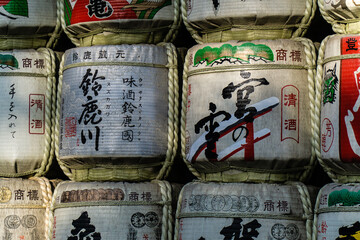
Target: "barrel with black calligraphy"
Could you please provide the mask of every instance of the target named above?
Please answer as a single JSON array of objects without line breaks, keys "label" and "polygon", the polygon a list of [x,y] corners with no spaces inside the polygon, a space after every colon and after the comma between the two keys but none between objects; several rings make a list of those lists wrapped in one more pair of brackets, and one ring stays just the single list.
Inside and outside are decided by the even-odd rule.
[{"label": "barrel with black calligraphy", "polygon": [[318,0],[319,9],[323,17],[326,21],[332,25],[333,31],[339,34],[349,34],[360,33],[360,0]]},{"label": "barrel with black calligraphy", "polygon": [[73,0],[58,0],[61,10],[61,21],[62,27],[68,36],[76,46],[85,46],[119,44],[132,44],[169,42],[175,39],[180,22],[180,11],[179,0],[143,0],[139,1],[133,0],[101,0],[95,1]]},{"label": "barrel with black calligraphy", "polygon": [[164,46],[144,45],[122,45],[86,47],[70,49],[64,55],[60,77],[58,103],[58,129],[56,141],[58,159],[61,166],[70,179],[80,181],[100,181],[111,180],[120,181],[160,179],[166,176],[172,164],[177,147],[177,128],[178,119],[177,115],[178,99],[177,57],[174,46],[166,43]]},{"label": "barrel with black calligraphy", "polygon": [[49,49],[45,49],[36,50],[22,50],[4,51],[0,52],[0,65],[1,87],[0,100],[1,104],[0,139],[0,176],[7,177],[16,177],[33,175],[38,176],[45,174],[51,163],[54,150],[52,147],[52,113],[55,94],[55,67],[55,54]]},{"label": "barrel with black calligraphy", "polygon": [[213,43],[198,45],[190,49],[186,58],[184,76],[183,92],[181,137],[183,158],[195,176],[203,180],[233,182],[231,181],[280,182],[291,180],[306,180],[313,166],[315,158],[312,148],[314,113],[314,92],[315,50],[311,40],[300,38],[295,40],[257,40],[250,42],[231,41],[224,43]]},{"label": "barrel with black calligraphy", "polygon": [[360,182],[360,148],[359,143],[360,127],[357,122],[360,118],[359,106],[360,100],[359,76],[360,70],[360,48],[358,43],[360,40],[360,35],[333,35],[324,39],[320,47],[319,54],[319,61],[316,78],[317,92],[316,97],[317,123],[318,127],[316,133],[316,150],[319,161],[329,176],[336,182]]},{"label": "barrel with black calligraphy", "polygon": [[15,0],[8,0],[0,2],[0,49],[4,50],[9,49],[27,49],[43,47],[53,47],[59,37],[59,33],[61,28],[60,20],[58,17],[56,0],[40,1],[42,0],[25,0],[21,1]]},{"label": "barrel with black calligraphy", "polygon": [[7,179],[0,179],[0,221],[1,223],[0,234],[4,240],[19,239],[45,239],[48,234],[51,215],[50,206],[52,195],[50,185],[48,180],[44,178],[18,179],[20,178],[9,178]]},{"label": "barrel with black calligraphy", "polygon": [[173,224],[172,210],[171,187],[169,183],[164,181],[155,181],[150,183],[98,182],[64,182],[58,185],[54,193],[52,208],[54,217],[51,231],[48,239],[105,239],[109,240],[130,239],[154,239],[165,240],[172,239],[173,235]]},{"label": "barrel with black calligraphy", "polygon": [[289,240],[311,240],[313,222],[312,205],[307,187],[303,183],[295,182],[289,183],[285,185],[271,184],[224,183],[213,183],[194,182],[186,185],[180,194],[176,215],[175,234],[174,240],[189,239],[203,240],[224,239],[232,239],[233,236],[238,239]]},{"label": "barrel with black calligraphy", "polygon": [[304,35],[314,15],[316,7],[316,0],[286,0],[264,1],[212,0],[181,0],[181,10],[185,25],[193,37],[198,43],[215,42],[222,42],[232,40],[239,40],[246,41],[260,39],[273,39],[299,37]]},{"label": "barrel with black calligraphy", "polygon": [[359,213],[360,199],[360,185],[355,183],[342,184],[336,183],[331,183],[324,186],[319,192],[315,208],[314,226],[312,239],[316,240],[335,239],[357,239],[359,235],[360,227]]}]

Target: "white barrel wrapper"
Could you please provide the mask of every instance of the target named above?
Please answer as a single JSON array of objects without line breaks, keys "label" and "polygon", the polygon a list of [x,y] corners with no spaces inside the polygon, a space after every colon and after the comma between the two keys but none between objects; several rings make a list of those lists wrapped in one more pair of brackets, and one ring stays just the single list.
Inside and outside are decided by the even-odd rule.
[{"label": "white barrel wrapper", "polygon": [[255,239],[278,240],[310,240],[312,224],[312,209],[307,188],[302,183],[295,183],[293,185],[257,184],[235,183],[188,183],[183,189],[180,195],[177,213],[175,236],[175,240],[188,239],[202,240],[225,239],[230,239],[234,236],[240,239],[244,238]]},{"label": "white barrel wrapper", "polygon": [[324,186],[320,191],[317,200],[315,211],[317,221],[314,222],[314,240],[350,239],[357,239],[359,235],[360,227],[359,215],[360,197],[360,185],[353,183],[343,184],[331,183]]},{"label": "white barrel wrapper", "polygon": [[360,97],[359,79],[360,69],[360,35],[349,35],[336,35],[330,36],[323,41],[319,53],[319,61],[317,79],[316,78],[317,86],[322,86],[317,89],[317,104],[320,104],[321,110],[321,116],[319,124],[320,130],[317,147],[319,153],[321,152],[319,159],[328,174],[334,181],[347,182],[359,182],[360,148],[359,140],[360,128],[357,122],[360,117],[359,105]]},{"label": "white barrel wrapper", "polygon": [[0,221],[3,225],[0,229],[0,234],[4,240],[21,239],[29,239],[33,240],[38,239],[46,239],[46,235],[48,230],[48,225],[50,210],[50,205],[52,194],[50,189],[50,185],[47,179],[43,178],[36,178],[29,180],[13,178],[11,179],[0,179]]},{"label": "white barrel wrapper", "polygon": [[182,14],[186,25],[188,29],[198,43],[205,42],[222,42],[230,40],[244,40],[267,39],[288,38],[302,36],[308,27],[316,9],[316,2],[313,0],[285,0],[265,1],[261,0],[245,1],[230,0],[226,1],[220,0],[215,0],[211,1],[205,0],[182,0]]},{"label": "white barrel wrapper", "polygon": [[168,120],[174,110],[173,99],[174,91],[172,79],[174,75],[169,74],[168,63],[169,52],[166,47],[147,45],[120,45],[116,46],[103,46],[76,48],[67,51],[64,57],[62,79],[59,156],[60,161],[71,169],[108,168],[133,168],[154,168],[155,172],[150,173],[150,176],[134,173],[134,177],[145,179],[157,177],[158,171],[162,166],[167,151],[172,151],[169,147],[169,142],[176,141],[169,127]]},{"label": "white barrel wrapper", "polygon": [[312,124],[313,110],[311,102],[314,98],[314,79],[315,51],[311,42],[305,39],[295,40],[261,40],[249,42],[239,42],[213,43],[198,45],[190,49],[186,60],[184,74],[185,78],[183,101],[183,117],[186,122],[182,129],[183,155],[186,162],[191,165],[192,171],[201,179],[220,181],[275,181],[298,180],[304,177],[313,163],[313,158],[311,142],[312,136]]},{"label": "white barrel wrapper", "polygon": [[76,46],[110,45],[111,44],[132,44],[168,42],[175,38],[180,23],[179,4],[179,0],[147,0],[143,1],[129,0],[125,1],[111,0],[92,1],[76,0],[57,0],[61,5],[61,11],[63,11],[62,26],[69,37]]},{"label": "white barrel wrapper", "polygon": [[62,239],[82,237],[92,239],[105,239],[109,240],[130,239],[157,239],[165,240],[172,239],[170,232],[172,233],[173,221],[171,215],[172,211],[171,202],[171,188],[169,183],[160,181],[151,183],[95,182],[88,183],[64,182],[57,186],[54,195],[53,203],[54,215],[53,226],[50,239]]},{"label": "white barrel wrapper", "polygon": [[55,60],[52,51],[48,49],[42,49],[38,51],[32,50],[17,50],[0,52],[0,60],[1,90],[0,95],[2,119],[0,123],[0,176],[11,177],[30,175],[34,174],[39,175],[43,174],[47,165],[51,163],[52,155],[50,152],[51,138],[51,109],[52,99],[51,99],[54,81],[55,67]]},{"label": "white barrel wrapper", "polygon": [[359,27],[360,25],[360,0],[318,0],[320,11],[322,15],[327,22],[331,24],[334,31],[339,34],[354,33],[360,33]]},{"label": "white barrel wrapper", "polygon": [[[57,37],[56,35],[59,30],[60,24],[57,17],[57,9],[56,0],[28,0],[20,1],[12,0],[10,1],[2,1],[7,3],[1,3],[0,10],[0,34],[1,38],[0,43],[0,49],[31,48],[46,47],[51,47]],[[55,27],[59,24],[57,28]]]}]

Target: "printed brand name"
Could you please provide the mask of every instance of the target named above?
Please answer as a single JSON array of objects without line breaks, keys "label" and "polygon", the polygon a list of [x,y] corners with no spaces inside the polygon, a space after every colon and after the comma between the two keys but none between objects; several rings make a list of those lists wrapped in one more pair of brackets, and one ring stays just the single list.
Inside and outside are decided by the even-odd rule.
[{"label": "printed brand name", "polygon": [[124,193],[122,189],[117,188],[115,189],[92,189],[65,191],[62,193],[61,198],[61,203],[79,202],[94,201],[116,201],[123,200],[124,198]]}]

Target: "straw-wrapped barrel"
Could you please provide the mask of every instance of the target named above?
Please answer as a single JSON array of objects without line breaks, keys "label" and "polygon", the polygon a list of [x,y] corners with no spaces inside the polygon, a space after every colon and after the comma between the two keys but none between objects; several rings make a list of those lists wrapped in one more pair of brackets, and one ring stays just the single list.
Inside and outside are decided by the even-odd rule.
[{"label": "straw-wrapped barrel", "polygon": [[169,183],[164,181],[155,181],[150,183],[96,182],[81,183],[77,182],[64,182],[58,185],[54,193],[52,208],[54,216],[53,221],[52,228],[49,239],[105,239],[109,240],[130,239],[151,239],[168,240],[172,239],[173,233],[173,222],[171,202],[171,187]]},{"label": "straw-wrapped barrel", "polygon": [[334,35],[326,38],[320,46],[316,82],[317,97],[316,102],[317,106],[316,111],[318,122],[316,142],[316,151],[320,162],[328,174],[334,181],[347,182],[360,182],[360,146],[359,142],[360,130],[360,126],[358,122],[360,118],[359,103],[360,105],[360,88],[359,84],[360,74],[360,35]]},{"label": "straw-wrapped barrel", "polygon": [[163,46],[145,45],[127,45],[99,46],[76,48],[66,51],[63,60],[59,83],[58,109],[57,148],[58,160],[66,174],[73,180],[82,181],[111,180],[120,181],[160,179],[167,175],[174,158],[177,146],[178,101],[177,60],[175,49],[170,43]]},{"label": "straw-wrapped barrel", "polygon": [[331,183],[324,186],[319,192],[315,208],[315,212],[313,236],[312,240],[335,239],[358,239],[360,228],[359,213],[360,207],[360,185],[353,183],[343,184]]},{"label": "straw-wrapped barrel", "polygon": [[339,34],[349,34],[360,33],[360,0],[318,0],[319,9],[322,15],[327,22],[331,24],[334,31]]},{"label": "straw-wrapped barrel", "polygon": [[305,180],[313,166],[315,154],[312,150],[312,143],[314,115],[314,100],[315,48],[310,40],[300,38],[296,40],[260,40],[249,42],[230,41],[225,43],[213,43],[198,45],[190,49],[186,58],[184,74],[182,113],[182,153],[185,161],[194,175],[203,180],[212,181],[255,181],[280,182],[288,180]]},{"label": "straw-wrapped barrel", "polygon": [[239,40],[246,41],[260,39],[270,39],[287,38],[303,36],[310,24],[315,12],[316,4],[316,0],[286,0],[264,1],[214,0],[181,0],[181,10],[183,19],[186,27],[193,37],[198,43],[213,42],[222,42],[232,40]]},{"label": "straw-wrapped barrel", "polygon": [[175,235],[174,240],[189,239],[203,240],[222,239],[247,239],[278,240],[282,239],[287,240],[310,240],[312,231],[312,205],[307,187],[301,183],[293,182],[287,185],[267,184],[225,183],[197,183],[186,184],[180,195],[178,205],[176,216]]},{"label": "straw-wrapped barrel", "polygon": [[52,195],[50,185],[48,180],[44,178],[33,178],[28,180],[15,178],[10,179],[0,179],[0,219],[2,226],[0,229],[0,233],[3,240],[20,239],[46,239],[48,232],[49,221],[51,218],[50,206]]},{"label": "straw-wrapped barrel", "polygon": [[0,96],[2,121],[0,123],[0,176],[9,177],[15,177],[33,175],[39,176],[44,174],[48,169],[51,163],[54,152],[52,146],[52,112],[55,111],[55,100],[51,98],[56,97],[55,90],[55,54],[49,49],[45,49],[36,50],[22,50],[4,51],[0,52],[0,60],[1,92]]},{"label": "straw-wrapped barrel", "polygon": [[139,1],[135,0],[103,0],[97,1],[71,0],[58,0],[61,10],[61,21],[62,27],[68,36],[76,46],[110,45],[117,44],[132,44],[168,42],[174,40],[180,23],[180,11],[179,0],[143,0]]},{"label": "straw-wrapped barrel", "polygon": [[60,21],[58,17],[58,11],[56,0],[41,1],[39,0],[20,1],[14,0],[8,0],[0,2],[0,49],[4,50],[9,49],[26,49],[44,47],[53,47],[59,37],[59,33],[61,28]]}]

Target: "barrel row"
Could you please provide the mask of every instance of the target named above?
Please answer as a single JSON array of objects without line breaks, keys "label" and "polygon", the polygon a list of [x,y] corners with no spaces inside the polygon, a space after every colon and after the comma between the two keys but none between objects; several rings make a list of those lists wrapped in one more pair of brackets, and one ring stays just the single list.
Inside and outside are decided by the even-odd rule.
[{"label": "barrel row", "polygon": [[105,0],[88,2],[80,0],[54,0],[44,3],[37,1],[23,1],[19,3],[14,0],[2,2],[1,16],[3,20],[0,26],[0,49],[55,47],[62,29],[76,46],[108,45],[113,44],[131,44],[169,42],[175,40],[179,27],[181,17],[189,33],[198,43],[223,42],[230,40],[236,40],[247,41],[259,39],[276,39],[300,37],[304,35],[312,20],[318,3],[320,11],[325,20],[331,24],[335,32],[340,34],[359,33],[359,9],[360,4],[357,0],[349,1],[306,0],[298,1],[278,0],[274,2],[250,1],[243,1],[239,2],[235,0],[224,2],[220,0],[209,1],[205,0],[165,0],[123,1]]},{"label": "barrel row", "polygon": [[84,183],[64,181],[59,183],[51,182],[45,178],[13,179],[0,179],[0,209],[3,226],[0,230],[5,239],[77,239],[85,238],[114,240],[119,239],[137,239],[142,238],[168,240],[175,239],[219,239],[238,238],[284,240],[356,239],[359,229],[358,211],[359,201],[359,184],[344,184],[330,183],[319,189],[296,182],[288,182],[284,184],[226,183],[207,183],[193,182],[183,186],[162,181],[155,181],[144,183],[112,182],[90,182]]},{"label": "barrel row", "polygon": [[[18,50],[1,52],[3,93],[1,97],[3,110],[1,156],[1,175],[5,177],[40,176],[47,172],[55,154],[65,174],[71,179],[79,181],[111,180],[116,181],[142,181],[152,179],[163,179],[168,175],[175,158],[180,140],[182,158],[196,177],[208,181],[232,181],[265,182],[306,181],[313,168],[317,157],[333,181],[358,182],[356,127],[353,121],[356,117],[358,105],[358,35],[336,35],[325,40],[320,48],[318,69],[316,78],[315,47],[309,39],[258,40],[249,42],[212,43],[195,46],[188,51],[185,61],[182,83],[181,118],[179,118],[180,105],[177,54],[173,45],[120,45],[85,47],[70,49],[62,56],[46,48],[36,50]],[[56,61],[62,58],[59,71]]]}]

